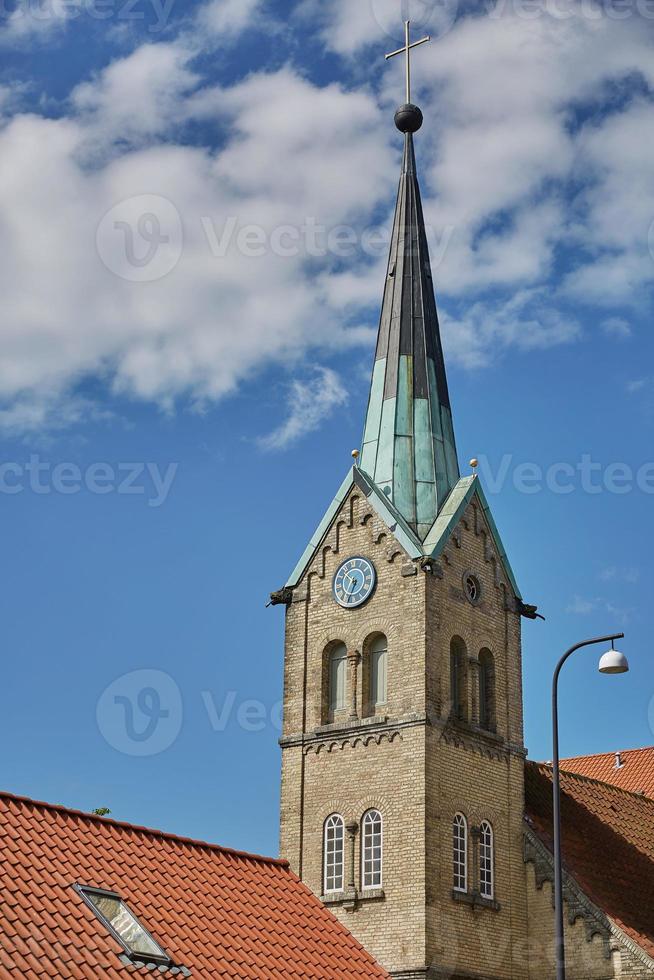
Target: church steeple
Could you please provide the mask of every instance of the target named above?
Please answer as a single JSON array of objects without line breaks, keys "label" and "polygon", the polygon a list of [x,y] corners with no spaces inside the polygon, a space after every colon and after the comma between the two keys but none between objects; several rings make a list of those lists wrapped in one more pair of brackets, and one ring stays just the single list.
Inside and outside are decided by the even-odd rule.
[{"label": "church steeple", "polygon": [[[407,55],[407,93],[395,119],[405,145],[362,454],[344,478],[284,588],[271,595],[271,604],[286,605],[281,816],[281,852],[296,873],[397,980],[427,980],[433,976],[526,978],[531,969],[523,954],[531,939],[527,923],[527,877],[518,873],[524,858],[524,761],[522,723],[520,618],[527,614],[479,478],[473,474],[460,478],[413,146],[423,115],[410,99],[410,34],[407,22],[405,46],[395,53]],[[489,914],[499,935],[516,935],[516,944],[488,944]]]},{"label": "church steeple", "polygon": [[369,400],[362,447],[361,468],[389,498],[421,540],[425,539],[445,500],[460,478],[443,353],[414,152],[413,135],[422,125],[422,112],[409,102],[396,112],[396,125],[405,135],[405,145]]}]

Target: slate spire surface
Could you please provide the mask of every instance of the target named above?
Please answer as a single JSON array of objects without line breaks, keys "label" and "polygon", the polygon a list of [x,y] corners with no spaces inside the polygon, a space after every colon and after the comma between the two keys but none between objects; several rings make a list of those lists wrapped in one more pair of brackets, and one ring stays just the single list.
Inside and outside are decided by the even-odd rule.
[{"label": "slate spire surface", "polygon": [[367,414],[360,463],[361,469],[391,501],[420,539],[425,539],[448,495],[460,478],[446,373],[414,151],[413,135],[422,125],[422,114],[416,106],[407,103],[396,112],[396,125],[404,134],[405,143]]}]

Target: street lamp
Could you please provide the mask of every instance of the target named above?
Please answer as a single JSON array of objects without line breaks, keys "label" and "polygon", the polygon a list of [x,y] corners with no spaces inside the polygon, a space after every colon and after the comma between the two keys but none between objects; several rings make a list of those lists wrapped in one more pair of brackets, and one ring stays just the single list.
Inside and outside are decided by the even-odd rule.
[{"label": "street lamp", "polygon": [[612,635],[600,637],[580,642],[571,647],[560,660],[554,672],[552,690],[553,744],[553,814],[554,836],[555,918],[555,936],[556,980],[565,980],[565,953],[562,862],[561,847],[561,817],[558,714],[558,683],[561,669],[570,656],[580,648],[601,643],[611,643],[611,649],[600,658],[598,669],[603,674],[620,674],[629,671],[628,661],[624,654],[615,650],[614,641],[624,637],[624,633],[617,633]]}]

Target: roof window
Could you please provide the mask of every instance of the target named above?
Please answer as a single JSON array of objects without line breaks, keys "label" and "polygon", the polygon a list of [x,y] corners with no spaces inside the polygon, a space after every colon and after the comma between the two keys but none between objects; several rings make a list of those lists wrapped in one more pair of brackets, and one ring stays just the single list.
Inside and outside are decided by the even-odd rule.
[{"label": "roof window", "polygon": [[119,895],[108,891],[81,886],[75,886],[78,892],[110,933],[121,944],[131,959],[167,965],[171,963],[169,956],[142,925]]}]

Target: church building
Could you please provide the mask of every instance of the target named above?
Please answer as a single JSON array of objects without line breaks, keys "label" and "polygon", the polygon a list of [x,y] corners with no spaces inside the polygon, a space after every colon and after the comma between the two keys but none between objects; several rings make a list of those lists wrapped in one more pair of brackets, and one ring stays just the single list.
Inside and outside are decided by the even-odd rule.
[{"label": "church building", "polygon": [[[478,476],[461,476],[417,173],[414,139],[424,120],[410,100],[407,24],[407,100],[394,119],[405,143],[362,446],[293,572],[271,602],[285,607],[284,717],[282,738],[281,858],[265,858],[0,792],[0,980],[59,978],[193,977],[197,980],[553,980],[554,971],[552,768],[527,761],[523,733],[521,625],[538,614],[523,598]],[[654,980],[654,748],[563,761],[562,806],[567,973],[569,980]]]},{"label": "church building", "polygon": [[[409,98],[395,115],[404,150],[362,447],[284,588],[271,599],[286,606],[286,633],[281,825],[281,852],[295,872],[396,979],[523,980],[553,977],[551,768],[527,763],[523,735],[521,623],[537,611],[525,604],[478,476],[460,473],[417,171],[414,138],[424,120]],[[564,775],[564,854],[567,872],[568,976],[579,979],[654,976],[654,801],[580,775]]]}]

